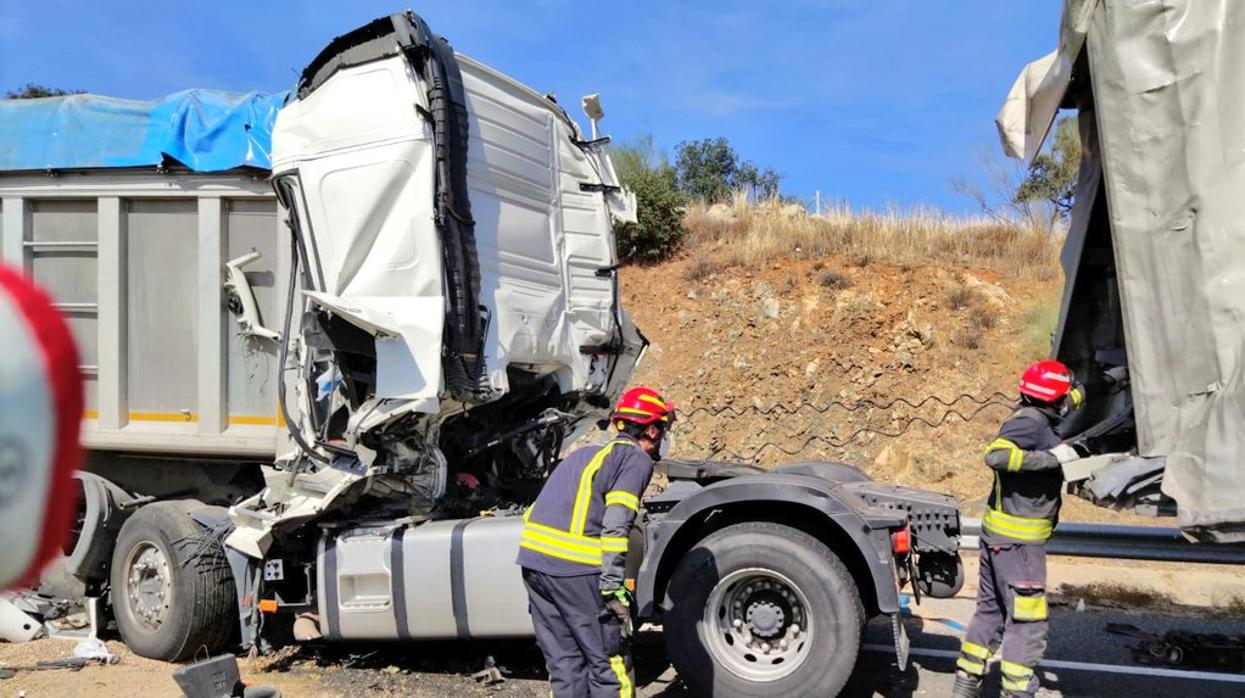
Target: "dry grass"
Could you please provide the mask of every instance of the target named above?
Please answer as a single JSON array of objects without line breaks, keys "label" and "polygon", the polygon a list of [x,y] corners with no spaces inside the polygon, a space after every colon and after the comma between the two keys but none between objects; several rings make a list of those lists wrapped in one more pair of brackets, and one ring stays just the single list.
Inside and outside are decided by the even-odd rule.
[{"label": "dry grass", "polygon": [[823,269],[818,271],[814,274],[814,278],[817,283],[824,288],[837,290],[847,288],[853,285],[852,280],[847,276],[841,272],[827,269]]},{"label": "dry grass", "polygon": [[946,298],[948,305],[951,309],[956,311],[964,309],[974,304],[976,300],[977,294],[973,289],[963,286],[957,286],[947,293]]},{"label": "dry grass", "polygon": [[716,260],[706,255],[701,254],[692,259],[685,268],[683,274],[684,278],[689,281],[700,281],[711,276],[721,270],[722,264]]},{"label": "dry grass", "polygon": [[988,330],[993,328],[997,322],[997,314],[995,310],[985,307],[979,307],[972,310],[970,317],[970,324],[976,329],[982,331]]},{"label": "dry grass", "polygon": [[1085,599],[1087,603],[1103,605],[1117,605],[1129,609],[1152,608],[1163,608],[1175,605],[1176,601],[1172,595],[1161,591],[1110,583],[1076,584],[1060,584],[1059,595],[1071,601],[1078,599]]},{"label": "dry grass", "polygon": [[909,267],[939,264],[957,264],[987,268],[1007,277],[1049,279],[1058,273],[1057,257],[1060,240],[1045,233],[980,217],[955,216],[932,210],[870,212],[839,208],[816,217],[777,202],[752,203],[740,195],[731,203],[711,207],[695,202],[686,210],[687,248],[695,253],[709,252],[724,264],[749,267],[790,256],[815,259],[832,256],[842,256],[861,268],[880,262]]},{"label": "dry grass", "polygon": [[974,327],[962,328],[957,332],[954,339],[956,345],[969,350],[978,350],[983,346],[984,338],[982,331]]},{"label": "dry grass", "polygon": [[1227,614],[1237,616],[1245,616],[1245,599],[1237,595],[1232,595],[1223,606],[1223,609]]}]

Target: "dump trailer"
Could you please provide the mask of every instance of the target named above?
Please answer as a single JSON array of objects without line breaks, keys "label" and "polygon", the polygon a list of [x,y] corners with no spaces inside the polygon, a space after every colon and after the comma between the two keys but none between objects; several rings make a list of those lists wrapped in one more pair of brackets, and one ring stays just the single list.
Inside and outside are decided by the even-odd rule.
[{"label": "dump trailer", "polygon": [[[565,449],[598,430],[648,344],[620,304],[613,225],[635,219],[635,199],[619,185],[596,122],[603,115],[595,95],[584,100],[592,126],[586,134],[556,101],[454,51],[415,15],[405,12],[377,20],[333,40],[304,70],[291,93],[274,96],[193,92],[138,105],[85,96],[0,104],[0,115],[22,141],[0,149],[3,254],[52,290],[82,343],[89,397],[83,439],[89,451],[77,534],[63,564],[110,613],[124,642],[144,656],[180,661],[199,651],[264,647],[269,617],[291,615],[295,640],[434,640],[533,636],[516,556],[526,508]],[[962,585],[958,509],[948,496],[874,482],[849,464],[795,462],[767,471],[744,464],[675,461],[658,463],[667,484],[645,495],[628,554],[639,619],[662,624],[673,664],[695,690],[718,695],[833,695],[855,665],[863,622],[890,615],[902,663],[906,645],[900,621],[900,589],[945,598]]]},{"label": "dump trailer", "polygon": [[1030,160],[1038,152],[1060,109],[1075,110],[1083,151],[1063,259],[1065,285],[1053,352],[1088,384],[1088,402],[1065,434],[1085,457],[1064,467],[1070,490],[1102,506],[1177,517],[1187,536],[1200,541],[1225,542],[1245,540],[1245,272],[1245,210],[1240,193],[1245,187],[1245,94],[1240,89],[1245,5],[1227,0],[1175,0],[1159,4],[1116,0],[1066,0],[1057,50],[1023,69],[997,119],[1006,153]]}]

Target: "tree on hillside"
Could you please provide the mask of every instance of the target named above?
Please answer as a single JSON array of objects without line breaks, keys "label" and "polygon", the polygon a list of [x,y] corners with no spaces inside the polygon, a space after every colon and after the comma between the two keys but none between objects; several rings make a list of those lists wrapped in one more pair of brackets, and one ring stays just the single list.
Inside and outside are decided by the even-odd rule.
[{"label": "tree on hillside", "polygon": [[1076,118],[1064,117],[1057,122],[1053,143],[1050,148],[1035,157],[1024,180],[1020,183],[1013,197],[1016,202],[1046,201],[1051,203],[1063,218],[1067,218],[1071,211],[1081,157],[1081,147]]},{"label": "tree on hillside", "polygon": [[1021,162],[1002,157],[996,146],[983,146],[979,159],[985,182],[984,187],[964,177],[953,178],[950,183],[953,190],[972,199],[987,216],[1000,222],[1017,223],[1052,234],[1065,222],[1070,211],[1075,190],[1081,152],[1075,117],[1064,117],[1057,122],[1054,135],[1028,168]]},{"label": "tree on hillside", "polygon": [[684,236],[683,215],[688,200],[677,186],[676,171],[668,162],[664,154],[656,149],[651,135],[644,135],[629,143],[611,147],[610,156],[621,184],[636,194],[638,223],[615,226],[616,242],[620,259],[647,262],[657,261],[668,256],[678,249]]},{"label": "tree on hillside", "polygon": [[82,94],[83,90],[66,90],[59,88],[49,87],[33,83],[27,83],[26,85],[16,90],[10,90],[6,92],[5,99],[28,99],[63,96],[78,94]]},{"label": "tree on hillside", "polygon": [[681,142],[676,149],[675,167],[679,189],[689,197],[709,202],[723,201],[731,197],[735,191],[744,191],[754,198],[768,198],[777,196],[782,175],[770,168],[762,169],[748,161],[742,160],[726,138],[718,138]]}]

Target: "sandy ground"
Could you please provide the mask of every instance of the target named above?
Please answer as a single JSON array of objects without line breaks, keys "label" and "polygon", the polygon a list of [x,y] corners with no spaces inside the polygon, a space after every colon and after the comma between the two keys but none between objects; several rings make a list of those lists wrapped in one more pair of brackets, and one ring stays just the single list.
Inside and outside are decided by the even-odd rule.
[{"label": "sandy ground", "polygon": [[[274,655],[240,662],[244,681],[278,687],[285,696],[330,697],[364,695],[443,696],[547,696],[540,656],[531,642],[512,642],[372,644],[329,645],[317,647],[285,647]],[[1230,619],[1245,623],[1245,570],[1222,566],[1104,561],[1050,557],[1049,569],[1053,606],[1072,611],[1082,599],[1090,610],[1156,614],[1172,617]],[[109,698],[180,695],[170,675],[177,666],[135,656],[116,640],[106,644],[121,659],[116,665],[88,667],[80,671],[21,672],[14,678],[0,681],[0,696],[58,697],[77,695]],[[685,696],[685,691],[670,668],[658,633],[645,633],[636,652],[641,696]],[[72,655],[73,640],[46,639],[20,645],[0,644],[0,666],[25,665]],[[916,614],[932,613],[964,624],[968,621],[976,585],[976,556],[966,555],[968,581],[955,602],[939,602],[916,607]],[[490,656],[510,675],[507,681],[495,687],[484,687],[470,677],[484,666]]]}]

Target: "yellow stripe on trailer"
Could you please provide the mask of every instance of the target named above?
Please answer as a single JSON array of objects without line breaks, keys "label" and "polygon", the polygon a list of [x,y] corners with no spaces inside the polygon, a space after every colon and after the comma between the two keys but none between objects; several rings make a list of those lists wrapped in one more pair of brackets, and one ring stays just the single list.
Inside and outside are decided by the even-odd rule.
[{"label": "yellow stripe on trailer", "polygon": [[[198,414],[191,412],[132,411],[125,414],[128,422],[149,422],[196,423],[200,420]],[[283,426],[284,422],[280,415],[267,416],[263,415],[229,414],[227,418],[228,425]],[[83,412],[83,419],[90,420],[100,419],[98,410],[90,409]]]}]

